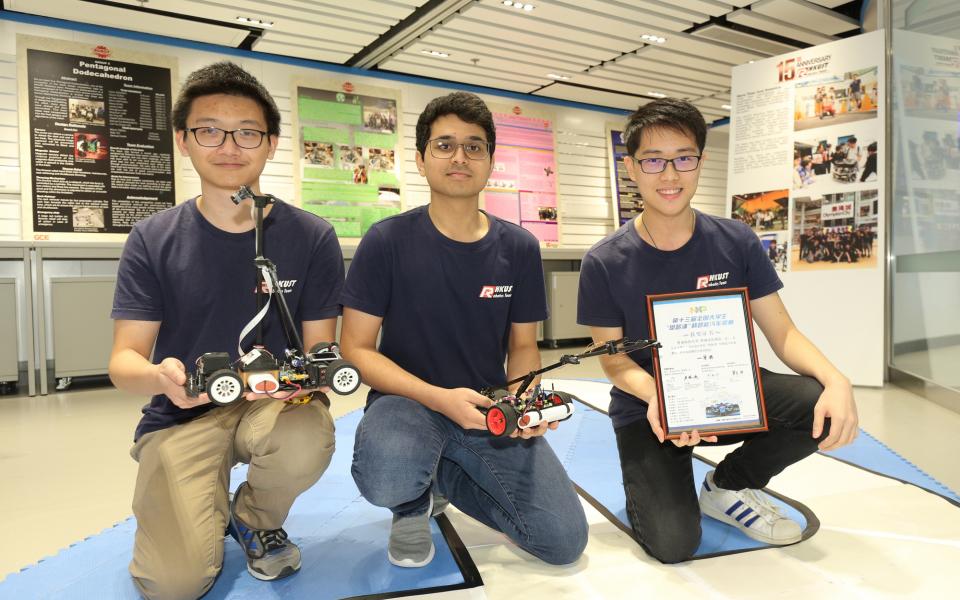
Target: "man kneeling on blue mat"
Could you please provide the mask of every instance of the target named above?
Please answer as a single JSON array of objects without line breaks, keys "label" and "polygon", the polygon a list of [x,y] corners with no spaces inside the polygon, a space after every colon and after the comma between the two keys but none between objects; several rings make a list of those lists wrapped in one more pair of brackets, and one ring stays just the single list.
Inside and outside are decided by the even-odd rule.
[{"label": "man kneeling on blue mat", "polygon": [[702,513],[736,527],[750,537],[769,544],[784,545],[801,540],[800,525],[783,515],[757,491],[785,468],[820,449],[831,450],[850,443],[857,434],[857,412],[850,383],[794,325],[778,294],[782,284],[758,238],[746,224],[701,213],[690,207],[705,158],[706,125],[700,112],[687,101],[665,98],[642,106],[630,117],[623,135],[629,154],[623,159],[629,176],[638,186],[645,205],[643,213],[591,248],[582,261],[577,322],[589,326],[596,343],[619,338],[646,339],[649,335],[646,295],[695,291],[705,275],[722,288],[747,287],[753,318],[779,358],[801,376],[779,374],[761,369],[761,384],[766,403],[769,432],[723,436],[721,444],[744,443],[707,474],[698,499],[693,479],[692,450],[698,443],[718,444],[717,437],[691,432],[667,443],[660,422],[657,390],[649,354],[601,356],[601,365],[612,383],[610,411],[620,455],[628,517],[636,537],[648,553],[666,564],[689,560],[700,545]]},{"label": "man kneeling on blue mat", "polygon": [[[171,116],[180,153],[189,157],[200,179],[201,195],[137,223],[128,237],[120,263],[113,312],[115,331],[109,373],[115,385],[126,392],[153,396],[136,430],[132,456],[140,463],[132,506],[138,523],[129,571],[140,593],[147,598],[196,598],[209,591],[222,567],[226,526],[244,549],[249,573],[261,581],[293,575],[301,566],[300,551],[281,528],[295,499],[318,480],[329,464],[334,450],[334,427],[324,396],[275,399],[252,392],[230,404],[214,406],[206,393],[190,396],[183,386],[198,357],[211,352],[229,353],[230,365],[239,358],[238,336],[257,311],[254,219],[249,198],[235,204],[231,197],[243,185],[260,195],[259,176],[277,148],[281,115],[268,91],[252,76],[233,63],[219,63],[197,70],[187,78]],[[333,227],[314,215],[279,201],[264,208],[263,256],[275,262],[286,302],[305,347],[334,339],[343,279],[343,258]],[[281,358],[287,346],[283,323],[273,310],[262,320],[264,349]],[[246,480],[228,501],[229,470],[238,461],[250,464]]]},{"label": "man kneeling on blue mat", "polygon": [[391,509],[393,517],[388,550],[389,561],[404,568],[428,565],[434,554],[429,518],[449,502],[468,515],[505,534],[520,547],[547,563],[564,564],[576,561],[586,544],[587,526],[581,503],[562,465],[543,436],[553,425],[542,424],[499,439],[487,432],[483,412],[492,402],[477,390],[504,383],[541,366],[536,339],[537,323],[548,316],[539,243],[527,230],[479,210],[479,195],[492,171],[495,136],[493,117],[481,98],[460,91],[431,101],[419,118],[416,129],[416,164],[430,186],[430,204],[377,222],[363,237],[350,267],[342,299],[344,310],[342,345],[344,355],[360,369],[372,390],[356,434],[352,473],[360,491],[370,503]]}]

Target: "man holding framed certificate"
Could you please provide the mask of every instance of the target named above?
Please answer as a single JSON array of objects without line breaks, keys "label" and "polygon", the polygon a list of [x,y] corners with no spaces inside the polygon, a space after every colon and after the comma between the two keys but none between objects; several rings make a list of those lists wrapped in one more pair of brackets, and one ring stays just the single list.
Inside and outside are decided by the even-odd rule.
[{"label": "man holding framed certificate", "polygon": [[[794,325],[777,292],[783,286],[756,235],[745,224],[696,212],[690,205],[705,157],[706,123],[696,107],[685,101],[667,98],[646,104],[631,115],[624,132],[628,153],[624,160],[629,177],[639,185],[645,211],[593,247],[584,257],[580,275],[578,323],[589,326],[595,343],[625,337],[643,339],[656,334],[662,344],[656,366],[650,353],[601,357],[603,369],[613,384],[610,412],[618,444],[630,523],[641,545],[660,562],[673,563],[690,559],[700,543],[700,512],[737,527],[754,539],[777,545],[796,543],[801,537],[800,526],[778,512],[757,493],[776,474],[819,449],[830,450],[852,442],[857,433],[857,413],[850,383]],[[698,501],[691,462],[692,447],[700,443],[731,444],[744,441],[705,478]],[[754,320],[779,358],[799,375],[782,375],[758,368],[751,332]]]}]

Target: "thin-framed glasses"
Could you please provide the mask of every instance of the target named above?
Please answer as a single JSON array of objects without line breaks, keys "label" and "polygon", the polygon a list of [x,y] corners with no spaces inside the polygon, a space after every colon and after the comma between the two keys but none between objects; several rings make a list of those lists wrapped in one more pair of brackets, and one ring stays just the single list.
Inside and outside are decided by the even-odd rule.
[{"label": "thin-framed glasses", "polygon": [[448,159],[453,157],[456,153],[458,148],[462,147],[465,155],[468,159],[475,160],[483,160],[489,156],[489,142],[481,140],[470,140],[462,143],[458,143],[451,139],[442,137],[428,140],[428,145],[430,153],[434,158],[441,159]]},{"label": "thin-framed glasses", "polygon": [[697,155],[690,155],[688,156],[682,156],[671,159],[659,158],[646,158],[640,159],[633,156],[633,160],[638,163],[642,172],[648,174],[656,174],[664,171],[668,163],[672,163],[674,168],[678,172],[686,172],[696,170],[702,157]]},{"label": "thin-framed glasses", "polygon": [[194,136],[197,143],[202,146],[207,147],[216,147],[220,146],[225,142],[227,134],[230,134],[234,142],[238,147],[246,149],[254,149],[260,146],[267,132],[261,131],[254,129],[245,129],[225,130],[216,127],[206,126],[204,127],[197,127],[188,129]]}]

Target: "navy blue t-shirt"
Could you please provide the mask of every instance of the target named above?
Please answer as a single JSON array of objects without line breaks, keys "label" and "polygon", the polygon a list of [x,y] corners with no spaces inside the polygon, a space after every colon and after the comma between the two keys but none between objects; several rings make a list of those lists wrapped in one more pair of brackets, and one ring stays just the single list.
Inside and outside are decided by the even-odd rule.
[{"label": "navy blue t-shirt", "polygon": [[[156,363],[169,356],[181,360],[191,373],[198,357],[207,352],[227,352],[236,360],[240,330],[256,315],[255,232],[229,233],[214,226],[200,214],[193,199],[136,223],[129,235],[121,257],[112,314],[112,319],[162,322],[152,358]],[[340,311],[338,302],[344,277],[342,253],[333,227],[320,217],[279,201],[264,220],[264,255],[276,264],[281,289],[300,334],[302,322],[336,317]],[[152,397],[137,428],[135,437],[191,420],[216,406],[208,404],[185,410],[174,405],[164,394]],[[279,358],[288,345],[275,301],[263,321],[264,345]],[[244,341],[244,350],[249,350],[256,336],[252,332]]]},{"label": "navy blue t-shirt", "polygon": [[[515,225],[488,215],[489,231],[481,240],[467,244],[449,239],[435,228],[425,207],[418,207],[378,222],[365,234],[350,265],[341,304],[383,319],[379,351],[406,371],[431,384],[446,388],[466,387],[476,389],[506,383],[505,365],[511,323],[537,322],[548,316],[539,243],[530,233]],[[367,401],[371,402],[381,394],[373,390]]]},{"label": "navy blue t-shirt", "polygon": [[[583,258],[580,274],[577,322],[583,325],[602,327],[621,327],[628,339],[645,339],[650,338],[646,295],[695,291],[705,284],[708,289],[746,287],[752,300],[761,298],[779,290],[783,285],[757,236],[747,225],[733,220],[706,215],[698,211],[693,236],[685,245],[675,251],[661,251],[643,241],[635,229],[635,220],[628,221],[615,232],[592,247]],[[646,416],[647,404],[636,397],[614,386],[611,391],[610,415],[616,429]],[[651,351],[642,351],[628,355],[642,367],[653,375]]]}]

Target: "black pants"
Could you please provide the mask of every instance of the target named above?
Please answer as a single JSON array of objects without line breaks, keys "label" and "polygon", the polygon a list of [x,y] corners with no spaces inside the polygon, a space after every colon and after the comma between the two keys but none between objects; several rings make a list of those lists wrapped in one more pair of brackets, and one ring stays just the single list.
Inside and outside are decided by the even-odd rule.
[{"label": "black pants", "polygon": [[[701,534],[701,517],[696,488],[700,483],[693,480],[692,454],[694,447],[677,447],[669,440],[659,443],[645,418],[615,429],[626,496],[626,506],[630,524],[640,543],[650,555],[665,563],[674,563],[689,560],[699,546]],[[714,476],[715,483],[724,489],[764,488],[773,476],[816,451],[818,442],[829,434],[829,419],[819,439],[812,438],[813,410],[823,388],[814,378],[774,373],[761,368],[761,382],[765,399],[769,432],[721,436],[716,443],[701,442],[707,446],[734,444],[743,441],[743,445],[727,455],[717,467]]]}]

